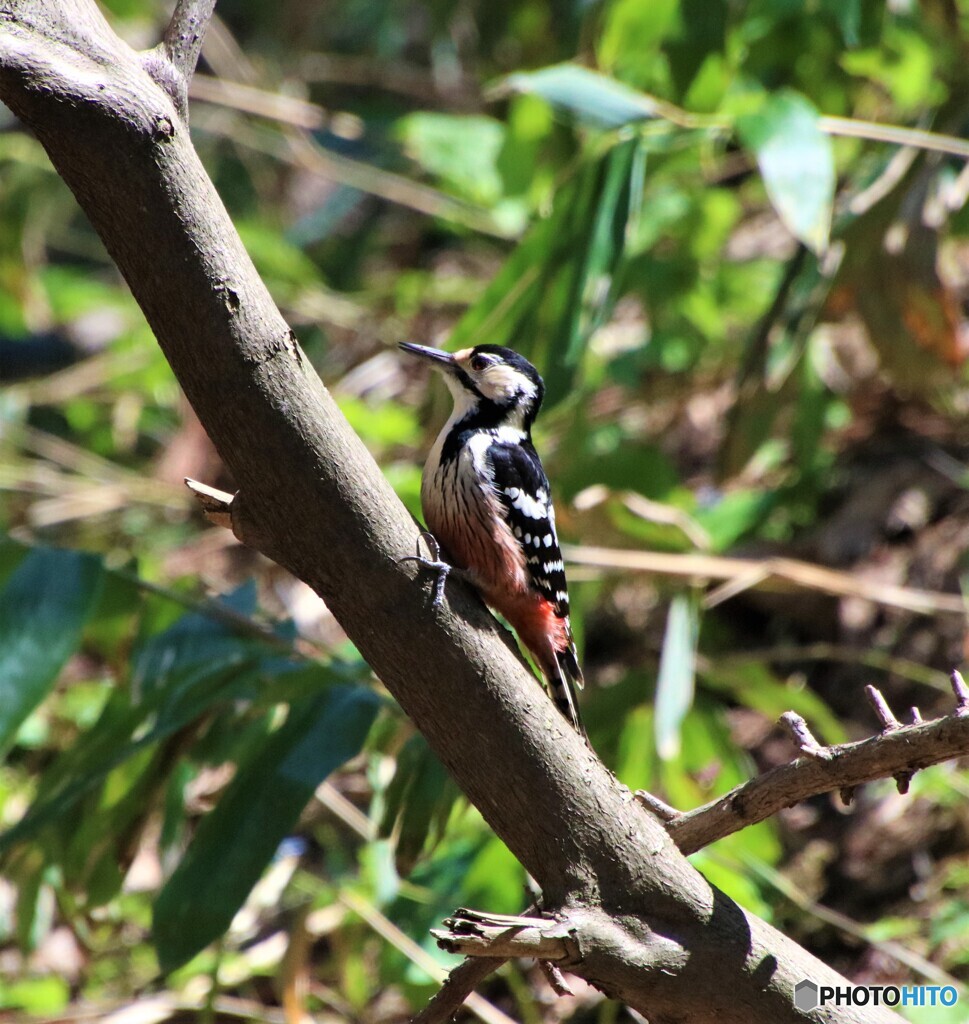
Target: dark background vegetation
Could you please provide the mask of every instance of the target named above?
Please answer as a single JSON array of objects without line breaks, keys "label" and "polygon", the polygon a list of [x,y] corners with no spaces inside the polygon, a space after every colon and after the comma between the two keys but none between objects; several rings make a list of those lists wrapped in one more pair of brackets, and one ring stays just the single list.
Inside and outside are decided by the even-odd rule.
[{"label": "dark background vegetation", "polygon": [[[688,810],[794,753],[776,717],[793,707],[826,743],[867,735],[877,727],[861,688],[875,682],[899,711],[917,704],[925,717],[951,710],[945,672],[964,661],[965,616],[958,611],[969,531],[965,300],[968,293],[969,11],[965,3],[622,1],[611,3],[221,3],[209,32],[191,106],[194,140],[249,250],[305,351],[410,508],[417,514],[420,464],[448,405],[442,388],[399,359],[395,342],[511,344],[537,363],[550,388],[536,437],[555,489],[588,685],[583,704],[592,743],[620,779]],[[53,1019],[84,1006],[102,1015],[152,991],[166,1015],[298,1021],[301,1006],[323,1019],[393,1021],[424,1005],[448,964],[426,931],[459,904],[515,914],[531,901],[522,869],[468,806],[312,593],[199,518],[180,480],[186,475],[232,489],[126,289],[36,141],[0,113],[0,529],[0,821],[0,1009]],[[864,787],[849,806],[825,796],[716,844],[693,859],[711,881],[859,983],[969,981],[969,775],[956,764],[921,772],[903,797],[890,782]],[[531,963],[509,963],[486,985],[483,1012],[528,1021],[621,1019],[626,1012],[576,983],[576,998],[557,997]],[[631,568],[622,551],[745,555],[753,571],[707,580]],[[155,45],[170,5],[111,0],[110,20],[135,48]],[[839,570],[841,597],[819,586],[764,587],[768,558],[787,556]],[[962,1021],[964,1010],[909,1010],[912,1020]],[[933,133],[905,150],[883,125]],[[924,612],[906,610],[918,589]]]}]

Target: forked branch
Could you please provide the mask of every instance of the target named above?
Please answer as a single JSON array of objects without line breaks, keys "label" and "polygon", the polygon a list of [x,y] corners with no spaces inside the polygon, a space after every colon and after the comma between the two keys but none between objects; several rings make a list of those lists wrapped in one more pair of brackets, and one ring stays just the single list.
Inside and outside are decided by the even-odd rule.
[{"label": "forked branch", "polygon": [[201,50],[204,34],[215,8],[215,0],[178,0],[171,20],[164,36],[163,45],[168,58],[178,72],[187,82],[194,73]]},{"label": "forked branch", "polygon": [[143,66],[157,84],[163,88],[173,101],[182,120],[188,124],[188,86],[195,71],[206,29],[214,11],[216,0],[178,0],[171,19],[160,45],[142,55]]},{"label": "forked branch", "polygon": [[790,729],[802,756],[768,771],[712,802],[688,812],[670,815],[670,808],[658,807],[652,795],[641,794],[639,798],[659,816],[681,851],[688,855],[730,834],[761,821],[801,801],[823,793],[839,791],[847,802],[858,785],[884,778],[895,778],[901,792],[905,792],[915,771],[968,753],[969,749],[969,690],[960,673],[952,672],[952,683],[958,705],[951,715],[927,722],[912,708],[913,724],[903,725],[895,717],[881,693],[872,686],[865,691],[880,721],[881,733],[858,742],[824,746],[812,736],[804,720],[790,711],[781,720]]}]

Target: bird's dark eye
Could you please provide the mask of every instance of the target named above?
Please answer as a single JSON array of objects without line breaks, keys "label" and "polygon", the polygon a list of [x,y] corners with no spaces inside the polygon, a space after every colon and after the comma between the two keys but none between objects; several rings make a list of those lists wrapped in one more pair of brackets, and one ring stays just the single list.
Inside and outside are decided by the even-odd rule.
[{"label": "bird's dark eye", "polygon": [[492,360],[488,357],[479,353],[471,358],[470,365],[473,370],[477,372],[481,372],[491,364]]}]

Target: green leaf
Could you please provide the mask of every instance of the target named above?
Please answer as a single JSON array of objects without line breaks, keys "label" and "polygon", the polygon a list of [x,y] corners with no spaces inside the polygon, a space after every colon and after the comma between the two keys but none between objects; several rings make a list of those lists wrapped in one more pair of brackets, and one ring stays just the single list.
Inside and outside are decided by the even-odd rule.
[{"label": "green leaf", "polygon": [[[726,435],[720,451],[720,475],[725,478],[737,474],[771,437],[779,412],[798,403],[810,403],[813,408],[804,410],[808,417],[789,436],[803,465],[819,457],[818,445],[804,435],[812,416],[817,416],[817,407],[825,404],[820,383],[815,384],[811,372],[801,372],[810,336],[835,280],[830,260],[820,260],[800,247],[787,264],[774,293],[774,298],[764,318],[750,334],[736,384],[738,398],[728,414]],[[808,392],[799,397],[798,390],[806,385]]]},{"label": "green leaf", "polygon": [[755,490],[739,490],[723,494],[716,503],[694,512],[694,519],[710,535],[712,552],[723,552],[733,546],[747,533],[762,522],[777,503],[777,496],[773,491]]},{"label": "green leaf", "polygon": [[768,195],[780,218],[792,234],[815,252],[822,252],[827,246],[830,233],[835,185],[834,155],[830,137],[820,129],[818,111],[803,95],[789,90],[783,90],[766,98],[758,111],[738,117],[737,128],[743,143],[755,153]]},{"label": "green leaf", "polygon": [[642,196],[646,150],[636,138],[611,146],[600,158],[588,161],[557,194],[551,215],[534,226],[474,306],[463,317],[452,334],[450,345],[454,350],[485,342],[513,347],[541,366],[546,385],[546,402],[550,406],[568,394],[588,339],[608,318],[616,298],[616,283]]},{"label": "green leaf", "polygon": [[501,198],[502,183],[496,164],[504,141],[505,129],[501,122],[485,116],[458,115],[421,111],[402,117],[397,129],[408,155],[457,194],[477,203],[492,204]]},{"label": "green leaf", "polygon": [[697,599],[693,593],[681,593],[674,596],[669,609],[658,675],[655,705],[655,723],[657,752],[664,761],[678,756],[680,747],[680,731],[683,721],[693,702],[697,645],[699,630],[699,616]]},{"label": "green leaf", "polygon": [[[258,700],[264,693],[260,684],[270,677],[277,685],[271,695],[274,703],[316,693],[334,680],[334,666],[308,665],[272,654],[262,637],[236,636],[230,627],[211,615],[193,612],[184,615],[162,633],[145,638],[131,657],[131,686],[115,689],[97,721],[74,746],[66,750],[45,772],[35,800],[21,820],[0,836],[0,852],[31,837],[51,823],[69,831],[72,812],[80,800],[104,782],[109,773],[137,753],[162,740],[210,709],[238,699]],[[255,598],[250,588],[241,588],[223,602],[236,611],[244,614]]]},{"label": "green leaf", "polygon": [[[662,62],[659,51],[670,36],[682,31],[681,0],[650,0],[649,4],[638,0],[617,0],[606,7],[602,36],[597,53],[599,64],[626,81],[632,80],[639,84],[646,84]],[[699,20],[715,17],[707,6]]]},{"label": "green leaf", "polygon": [[335,687],[318,697],[292,706],[286,723],[238,773],[213,811],[202,822],[183,859],[159,896],[154,909],[153,936],[162,970],[167,973],[180,966],[223,933],[321,781],[360,750],[379,707],[379,697],[361,688]]},{"label": "green leaf", "polygon": [[43,828],[54,823],[68,833],[73,829],[72,812],[79,801],[103,782],[110,772],[140,751],[170,735],[208,706],[240,695],[240,689],[251,689],[256,681],[252,664],[226,667],[218,664],[187,669],[170,680],[172,691],[170,703],[164,703],[165,691],[156,691],[143,702],[132,705],[128,691],[117,691],[108,702],[97,724],[73,747],[68,749],[44,774],[39,793],[23,818],[0,836],[0,854],[34,836]]},{"label": "green leaf", "polygon": [[407,741],[398,756],[396,770],[385,796],[386,803],[380,826],[382,835],[392,835],[395,841],[395,863],[399,875],[409,875],[423,852],[433,847],[441,837],[450,812],[459,794],[457,787],[421,735],[417,733]]},{"label": "green leaf", "polygon": [[0,1005],[8,1010],[15,1008],[33,1016],[60,1016],[62,1011],[68,1006],[71,998],[70,984],[63,978],[53,974],[46,974],[0,980]]},{"label": "green leaf", "polygon": [[18,727],[48,694],[65,662],[77,648],[88,616],[97,602],[103,575],[103,567],[99,557],[79,552],[39,548],[31,551],[12,574],[0,596],[0,753],[8,747]]},{"label": "green leaf", "polygon": [[557,109],[571,114],[581,123],[600,129],[613,129],[658,116],[659,105],[650,97],[626,86],[616,80],[575,64],[565,63],[529,73],[516,73],[504,80],[507,87],[515,92],[537,95]]},{"label": "green leaf", "polygon": [[845,742],[848,738],[843,725],[822,698],[806,687],[794,687],[782,682],[769,666],[757,658],[726,664],[714,658],[702,675],[704,688],[727,696],[730,700],[759,711],[770,719],[777,720],[785,711],[792,710],[804,717],[821,741],[829,743]]}]

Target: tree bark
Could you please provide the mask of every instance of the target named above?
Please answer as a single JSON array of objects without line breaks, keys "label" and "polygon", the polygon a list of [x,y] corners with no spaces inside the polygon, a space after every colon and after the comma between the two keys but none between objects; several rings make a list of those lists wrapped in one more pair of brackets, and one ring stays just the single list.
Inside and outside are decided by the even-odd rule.
[{"label": "tree bark", "polygon": [[[91,0],[0,0],[0,98],[35,132],[124,275],[185,393],[239,485],[248,541],[313,587],[469,797],[542,888],[546,910],[564,915],[575,938],[573,958],[559,964],[644,1014],[653,1023],[680,1021],[756,1024],[832,1019],[794,1007],[793,986],[806,977],[821,985],[845,985],[844,979],[708,884],[679,851],[661,824],[640,805],[566,724],[524,666],[508,637],[464,584],[449,581],[444,608],[431,610],[430,580],[411,564],[396,561],[416,548],[417,528],[309,365],[257,274],[192,146],[166,71],[158,71],[164,50],[140,56],[116,37]],[[838,1021],[886,1022],[900,1019],[885,1008],[838,1008]]]}]

